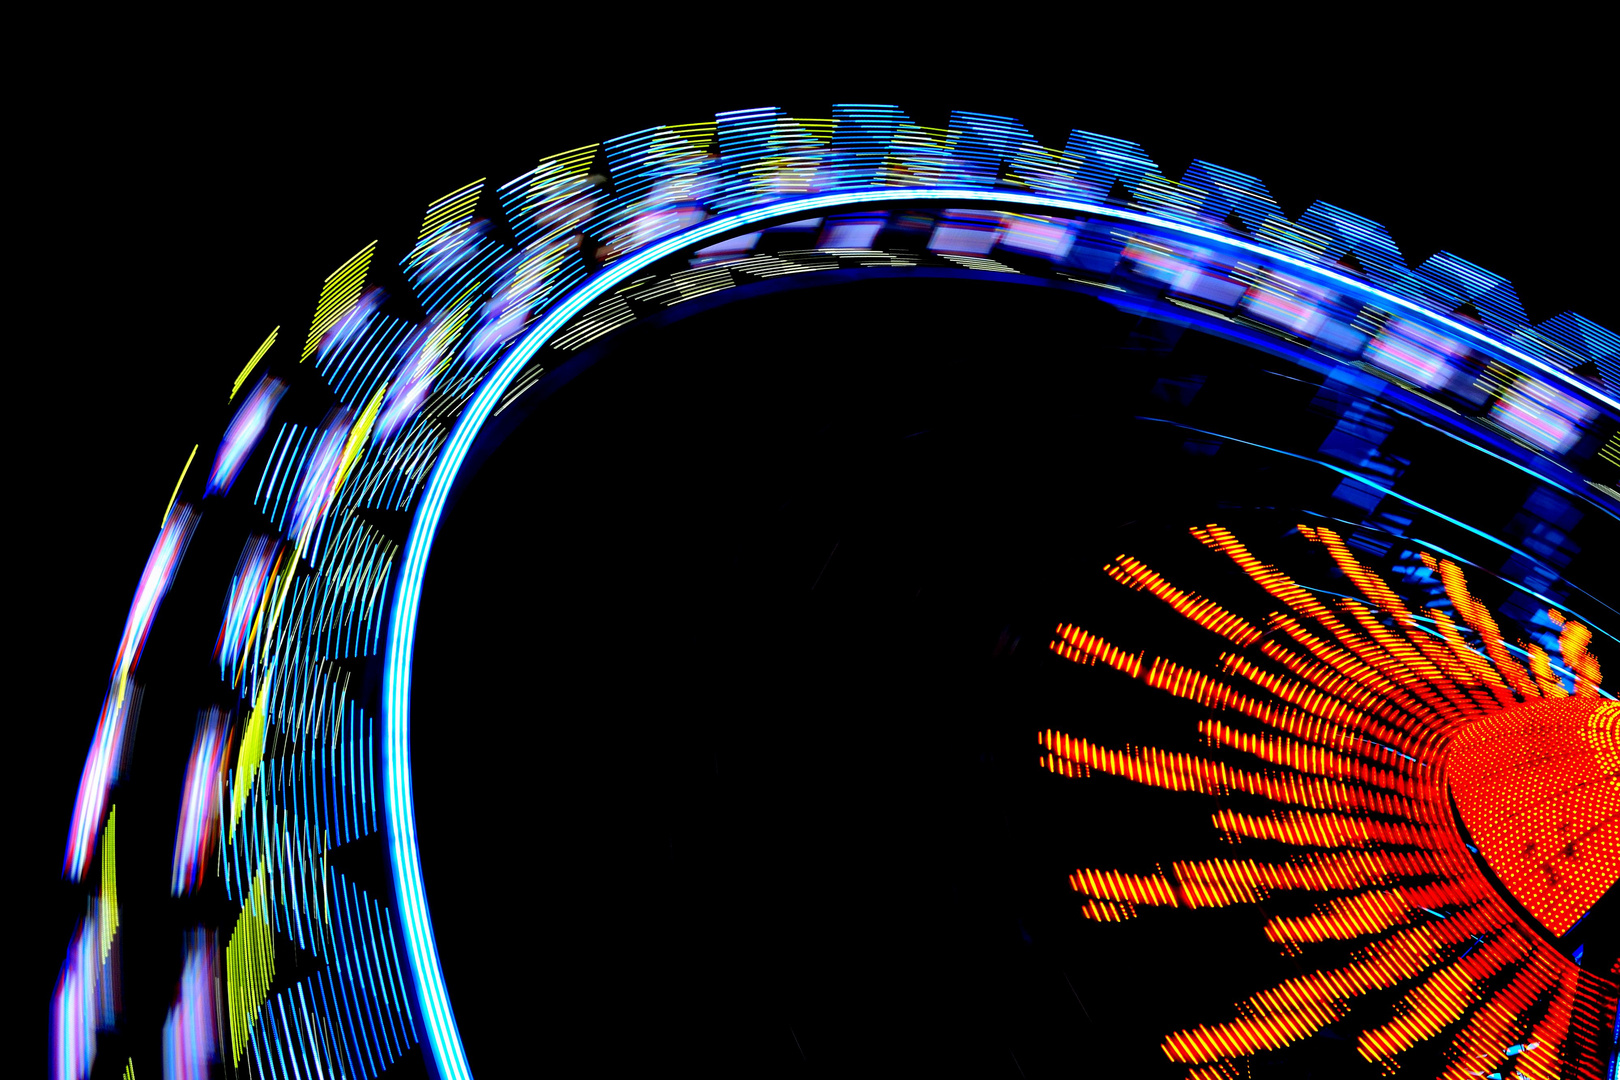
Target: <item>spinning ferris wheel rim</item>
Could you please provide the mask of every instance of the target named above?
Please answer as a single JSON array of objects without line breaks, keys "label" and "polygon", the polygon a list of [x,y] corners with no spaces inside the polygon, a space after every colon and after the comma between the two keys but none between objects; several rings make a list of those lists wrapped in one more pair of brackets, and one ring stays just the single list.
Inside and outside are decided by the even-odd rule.
[{"label": "spinning ferris wheel rim", "polygon": [[955,205],[996,205],[1033,211],[1093,215],[1165,229],[1207,243],[1273,259],[1348,291],[1369,294],[1384,303],[1442,323],[1453,331],[1480,342],[1619,409],[1619,401],[1476,328],[1438,314],[1410,300],[1309,261],[1229,235],[1104,204],[1021,193],[942,187],[903,190],[883,189],[784,200],[711,218],[628,254],[575,287],[554,309],[520,338],[482,383],[463,411],[437,461],[413,519],[400,572],[396,580],[386,649],[383,699],[384,755],[388,839],[391,865],[411,967],[435,1060],[446,1078],[471,1077],[433,936],[416,837],[411,776],[410,693],[416,622],[424,574],[447,499],[477,437],[511,383],[544,345],[591,303],[637,273],[674,254],[766,222],[810,216],[817,212],[894,203],[940,202]]},{"label": "spinning ferris wheel rim", "polygon": [[[1167,215],[1139,212],[1118,203],[972,185],[883,186],[874,180],[827,193],[772,197],[721,213],[628,250],[542,306],[536,323],[496,349],[494,366],[483,372],[455,415],[446,439],[432,453],[427,477],[410,516],[401,558],[385,592],[380,705],[383,826],[408,988],[420,1010],[413,1023],[426,1055],[439,1075],[461,1078],[471,1074],[436,945],[417,843],[411,756],[412,668],[423,581],[440,524],[458,485],[476,466],[477,452],[494,416],[521,391],[513,384],[538,355],[598,301],[663,260],[748,231],[842,211],[911,206],[984,209],[1139,226],[1239,258],[1254,257],[1285,268],[1303,280],[1439,328],[1575,398],[1620,412],[1611,390],[1583,380],[1519,346],[1497,327],[1463,320],[1441,306],[1425,304],[1286,249]],[[1501,460],[1616,517],[1615,510],[1597,492],[1576,492],[1533,466]],[[325,291],[305,357],[343,314],[330,314],[321,330],[327,299]],[[1439,517],[1513,551],[1503,540],[1425,506]],[[355,447],[350,436],[340,474]],[[1141,305],[1156,311],[1164,302],[1152,300]],[[123,677],[133,672],[133,660],[123,668]],[[255,364],[238,377],[237,390]],[[1256,346],[1254,337],[1232,339]]]}]

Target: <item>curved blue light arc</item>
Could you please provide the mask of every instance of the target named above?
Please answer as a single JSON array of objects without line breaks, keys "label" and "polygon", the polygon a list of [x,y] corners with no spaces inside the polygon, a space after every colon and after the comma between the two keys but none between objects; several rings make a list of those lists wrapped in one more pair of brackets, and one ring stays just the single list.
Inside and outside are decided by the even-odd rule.
[{"label": "curved blue light arc", "polygon": [[[1316,465],[1350,479],[1481,538],[1539,567],[1546,567],[1544,560],[1489,533],[1464,522],[1382,484],[1364,474],[1309,456],[1166,419],[1149,416],[1137,416],[1136,420],[1162,424]],[[1568,601],[1551,598],[1520,583],[1512,583],[1514,587],[1549,606],[1569,610]],[[1587,613],[1580,613],[1579,620],[1613,640],[1614,635],[1589,617]],[[1422,546],[1453,559],[1462,558],[1430,541],[1424,540]]]},{"label": "curved blue light arc", "polygon": [[511,382],[535,355],[572,318],[618,284],[664,258],[748,226],[840,207],[888,202],[944,201],[973,204],[1000,203],[1040,210],[1098,215],[1170,231],[1293,266],[1350,294],[1375,297],[1384,307],[1404,309],[1516,360],[1619,411],[1620,401],[1476,328],[1305,259],[1221,233],[1109,205],[1018,192],[953,188],[883,188],[790,198],[710,218],[627,255],[580,283],[519,340],[485,378],[462,412],[436,463],[413,520],[396,584],[385,658],[383,698],[385,793],[387,835],[397,907],[432,1066],[443,1080],[470,1080],[471,1072],[449,998],[435,942],[423,881],[415,827],[410,750],[410,696],[416,622],[427,561],[448,496],[474,440]]}]

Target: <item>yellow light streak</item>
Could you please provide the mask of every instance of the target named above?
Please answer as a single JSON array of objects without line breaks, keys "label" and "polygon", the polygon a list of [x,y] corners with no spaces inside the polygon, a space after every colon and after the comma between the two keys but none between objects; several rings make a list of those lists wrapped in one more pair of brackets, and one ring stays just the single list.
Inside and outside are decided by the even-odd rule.
[{"label": "yellow light streak", "polygon": [[178,493],[200,446],[200,444],[194,444],[171,495],[171,499],[166,507],[160,526],[160,530],[166,525],[168,516],[172,511],[174,505],[177,500]]}]

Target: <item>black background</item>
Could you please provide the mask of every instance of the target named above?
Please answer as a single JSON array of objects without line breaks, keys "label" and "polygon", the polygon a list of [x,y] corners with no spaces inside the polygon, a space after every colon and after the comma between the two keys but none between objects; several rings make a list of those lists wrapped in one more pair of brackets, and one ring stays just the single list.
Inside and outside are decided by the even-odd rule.
[{"label": "black background", "polygon": [[[380,239],[379,258],[399,258],[430,200],[481,175],[499,183],[546,154],[632,129],[766,103],[814,116],[838,100],[892,101],[937,125],[956,107],[1020,117],[1051,145],[1076,126],[1140,141],[1170,176],[1198,156],[1262,177],[1290,214],[1319,197],[1386,223],[1411,263],[1443,247],[1514,280],[1533,321],[1571,307],[1611,327],[1618,324],[1607,267],[1617,237],[1604,198],[1611,167],[1607,91],[1579,43],[1594,27],[1538,27],[1487,41],[1451,28],[1357,27],[1332,47],[1307,33],[1229,25],[1182,44],[1048,18],[983,35],[919,19],[868,20],[855,32],[820,24],[722,35],[697,25],[642,32],[632,48],[568,26],[436,31],[432,25],[334,42],[322,28],[280,25],[210,35],[180,24],[103,23],[40,43],[41,65],[17,103],[17,271],[26,299],[12,391],[17,487],[11,520],[23,618],[12,671],[19,882],[46,901],[25,943],[25,998],[44,1009],[78,905],[56,881],[73,793],[128,602],[174,482],[192,445],[215,434],[230,381],[272,325],[299,339],[325,275],[369,240]],[[412,49],[446,57],[424,69]],[[677,62],[654,51],[691,46]],[[528,926],[541,927],[542,897]]]}]

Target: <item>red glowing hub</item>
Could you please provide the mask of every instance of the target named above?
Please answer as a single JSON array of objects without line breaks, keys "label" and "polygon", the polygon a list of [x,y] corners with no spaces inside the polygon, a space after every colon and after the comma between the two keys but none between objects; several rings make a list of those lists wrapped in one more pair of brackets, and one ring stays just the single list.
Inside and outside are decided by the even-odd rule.
[{"label": "red glowing hub", "polygon": [[1459,729],[1451,742],[1445,767],[1459,814],[1486,862],[1514,898],[1554,935],[1564,935],[1620,877],[1620,703],[1586,696],[1532,702],[1482,717]]}]

